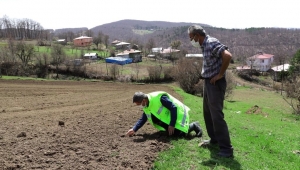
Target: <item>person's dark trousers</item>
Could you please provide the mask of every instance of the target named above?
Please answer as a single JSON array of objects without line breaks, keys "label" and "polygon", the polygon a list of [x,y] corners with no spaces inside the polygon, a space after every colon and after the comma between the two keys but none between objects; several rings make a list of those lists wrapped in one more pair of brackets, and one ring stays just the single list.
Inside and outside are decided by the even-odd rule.
[{"label": "person's dark trousers", "polygon": [[225,95],[226,85],[227,87],[226,80],[224,77],[216,81],[214,85],[210,83],[210,79],[205,79],[204,89],[203,106],[203,113],[208,135],[211,139],[211,143],[218,143],[218,144],[220,148],[220,152],[228,153],[232,153],[233,149],[231,143],[227,124],[225,120],[224,121],[223,104]]},{"label": "person's dark trousers", "polygon": [[[169,125],[161,121],[153,115],[152,114],[152,119],[153,123],[154,123],[164,128],[167,134],[168,134],[168,129]],[[183,132],[175,128],[174,131],[173,137],[174,136],[178,137],[182,137],[186,136],[186,133]]]}]

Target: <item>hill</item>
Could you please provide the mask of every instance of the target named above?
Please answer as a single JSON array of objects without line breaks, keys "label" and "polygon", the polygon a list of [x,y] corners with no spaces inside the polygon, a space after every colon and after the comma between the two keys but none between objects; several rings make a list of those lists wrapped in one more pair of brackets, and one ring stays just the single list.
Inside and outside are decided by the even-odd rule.
[{"label": "hill", "polygon": [[[147,43],[153,40],[155,47],[159,47],[168,48],[173,41],[180,41],[179,50],[189,53],[200,53],[199,49],[195,48],[190,44],[187,32],[188,27],[194,23],[177,22],[179,23],[160,21],[122,20],[97,26],[93,28],[89,29],[85,27],[79,28],[66,28],[54,30],[52,29],[44,30],[42,25],[32,20],[21,20],[15,21],[8,18],[0,18],[0,23],[4,23],[0,29],[0,39],[9,39],[11,38],[17,40],[23,39],[32,40],[49,40],[53,38],[65,39],[70,42],[75,38],[82,35],[96,37],[100,31],[109,37],[108,41],[111,42],[115,40],[125,41],[130,43],[139,45],[140,49],[141,50],[145,49]],[[263,52],[275,55],[275,64],[277,65],[289,62],[290,59],[300,47],[300,29],[288,28],[256,28],[234,29],[217,28],[203,23],[197,23],[205,28],[206,32],[210,35],[218,39],[229,48],[233,56],[236,61],[244,62],[245,58],[254,55],[258,52]],[[21,24],[24,27],[17,27]]]},{"label": "hill", "polygon": [[[260,51],[267,53],[274,54],[278,64],[283,61],[288,62],[290,58],[300,47],[300,29],[280,28],[257,28],[235,29],[229,29],[212,27],[209,25],[201,23],[197,23],[198,24],[205,28],[206,32],[210,35],[219,39],[223,43],[228,46],[230,50],[234,55],[235,59],[242,62],[246,56],[251,56]],[[200,53],[199,49],[193,48],[190,44],[187,32],[189,26],[196,23],[186,23],[184,22],[176,23],[172,22],[156,21],[125,20],[121,20],[116,22],[100,25],[90,29],[96,36],[100,31],[104,34],[109,36],[109,41],[119,40],[137,44],[144,47],[151,37],[154,41],[156,46],[165,48],[169,47],[171,42],[177,40],[181,42],[180,50],[184,50],[190,53]],[[62,33],[62,31],[71,31],[75,33],[86,30],[86,28],[69,29],[65,29],[55,30],[55,33]]]}]

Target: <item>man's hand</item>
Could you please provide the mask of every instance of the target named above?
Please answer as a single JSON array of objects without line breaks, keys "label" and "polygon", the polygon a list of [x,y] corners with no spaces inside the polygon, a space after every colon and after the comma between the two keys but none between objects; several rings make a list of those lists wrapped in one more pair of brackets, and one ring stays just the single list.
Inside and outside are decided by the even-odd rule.
[{"label": "man's hand", "polygon": [[133,136],[135,133],[133,129],[132,129],[128,130],[128,132],[126,134],[126,136]]},{"label": "man's hand", "polygon": [[170,136],[174,134],[174,127],[172,126],[168,126],[169,137]]},{"label": "man's hand", "polygon": [[223,77],[224,76],[220,76],[219,74],[217,75],[212,78],[211,77],[210,83],[214,85],[215,85],[215,82]]}]

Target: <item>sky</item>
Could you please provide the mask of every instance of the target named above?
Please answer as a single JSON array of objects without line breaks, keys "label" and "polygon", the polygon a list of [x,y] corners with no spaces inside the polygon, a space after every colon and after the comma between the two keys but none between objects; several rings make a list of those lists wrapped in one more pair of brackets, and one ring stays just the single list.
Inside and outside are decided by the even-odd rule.
[{"label": "sky", "polygon": [[300,22],[299,1],[297,0],[207,0],[0,0],[0,18],[6,16],[11,19],[30,19],[39,23],[46,29],[74,28],[83,27],[92,28],[104,24],[126,19],[142,20],[147,21],[161,21],[176,22],[199,23],[207,24],[214,27],[233,28],[268,27],[293,28],[300,28]]}]

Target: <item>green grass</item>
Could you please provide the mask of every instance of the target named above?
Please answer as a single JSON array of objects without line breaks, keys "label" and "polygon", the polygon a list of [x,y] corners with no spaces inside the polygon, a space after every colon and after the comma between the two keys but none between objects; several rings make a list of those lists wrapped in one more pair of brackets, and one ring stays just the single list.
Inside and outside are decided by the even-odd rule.
[{"label": "green grass", "polygon": [[[71,59],[73,59],[77,57],[78,58],[80,58],[81,54],[81,50],[77,49],[73,49],[66,46],[67,47],[64,47],[65,52],[67,56]],[[51,55],[51,47],[45,46],[35,46],[35,50],[36,54],[41,54],[45,53],[46,54]],[[89,50],[83,50],[84,53],[97,53],[99,57],[100,56],[108,56],[109,54],[105,51]]]},{"label": "green grass", "polygon": [[39,78],[27,77],[13,76],[4,76],[0,77],[0,79],[7,80],[36,80],[47,81],[48,79]]},{"label": "green grass", "polygon": [[[228,124],[235,157],[233,159],[219,158],[214,155],[218,152],[218,148],[209,149],[197,147],[200,139],[194,138],[190,140],[186,139],[175,139],[171,141],[173,146],[169,149],[161,153],[155,162],[153,169],[175,170],[188,169],[223,169],[251,169],[286,169],[288,170],[299,169],[300,165],[300,155],[292,152],[300,149],[299,116],[291,114],[291,109],[278,93],[245,87],[239,87],[234,90],[234,95],[230,102],[225,101],[225,109],[224,107],[225,118]],[[184,93],[181,89],[175,88],[176,92],[183,96],[185,104],[191,108],[190,117],[191,121],[199,121],[204,131],[203,139],[209,139],[207,135],[202,113],[202,98],[194,96]],[[247,111],[256,104],[262,110],[261,114],[246,114]]]}]

